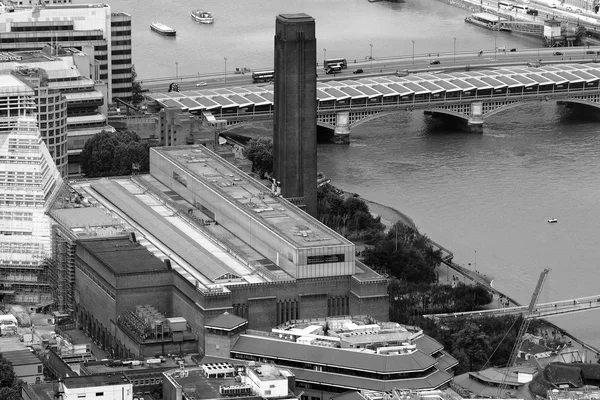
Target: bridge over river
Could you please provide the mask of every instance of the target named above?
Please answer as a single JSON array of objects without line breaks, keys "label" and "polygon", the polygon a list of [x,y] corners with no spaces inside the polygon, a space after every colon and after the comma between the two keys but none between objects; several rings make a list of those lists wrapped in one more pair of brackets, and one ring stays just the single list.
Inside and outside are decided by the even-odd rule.
[{"label": "bridge over river", "polygon": [[[350,79],[317,82],[317,124],[335,131],[335,142],[348,142],[352,127],[393,112],[419,110],[435,117],[444,116],[464,120],[470,129],[480,130],[485,118],[524,103],[554,100],[568,106],[577,104],[600,109],[600,63],[569,63],[538,66],[514,66],[473,71],[446,71],[410,74],[403,76],[354,76]],[[183,92],[151,93],[146,95],[150,110],[170,109],[182,113],[191,113],[201,118],[204,123],[226,129],[241,124],[272,118],[274,105],[273,84],[189,90]]]},{"label": "bridge over river", "polygon": [[[594,309],[600,309],[600,295],[591,296],[553,302],[545,303],[540,303],[535,306],[535,310],[532,317],[537,318],[546,318],[561,315],[587,311]],[[439,318],[474,317],[492,316],[513,315],[519,315],[527,312],[528,306],[516,306],[503,308],[486,310],[467,312],[428,315],[428,317]]]}]

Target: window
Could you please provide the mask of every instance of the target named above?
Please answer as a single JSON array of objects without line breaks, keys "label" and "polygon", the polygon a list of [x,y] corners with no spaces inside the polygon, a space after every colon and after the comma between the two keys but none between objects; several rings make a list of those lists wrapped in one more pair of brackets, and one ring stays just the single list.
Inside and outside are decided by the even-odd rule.
[{"label": "window", "polygon": [[43,369],[41,365],[38,365],[38,372],[40,375],[43,371]]},{"label": "window", "polygon": [[97,392],[96,395],[97,397],[102,396],[104,396],[104,393],[102,392]]},{"label": "window", "polygon": [[271,390],[265,390],[265,395],[271,395]]}]

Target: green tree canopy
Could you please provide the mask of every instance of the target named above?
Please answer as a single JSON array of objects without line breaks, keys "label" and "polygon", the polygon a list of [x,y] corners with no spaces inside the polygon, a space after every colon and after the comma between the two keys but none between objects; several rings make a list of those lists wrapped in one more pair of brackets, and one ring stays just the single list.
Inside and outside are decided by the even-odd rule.
[{"label": "green tree canopy", "polygon": [[272,153],[273,149],[273,142],[272,138],[266,137],[252,138],[246,146],[242,154],[252,162],[252,171],[258,174],[261,178],[271,176],[273,172],[273,157]]},{"label": "green tree canopy", "polygon": [[130,175],[134,171],[143,173],[149,171],[149,144],[141,141],[138,135],[134,132],[127,131],[121,132],[114,132],[102,131],[87,141],[81,155],[81,166],[83,174],[89,177],[97,177]]},{"label": "green tree canopy", "polygon": [[21,382],[16,376],[12,364],[7,360],[0,354],[0,399],[5,400],[20,400],[22,399],[20,395],[21,391]]}]

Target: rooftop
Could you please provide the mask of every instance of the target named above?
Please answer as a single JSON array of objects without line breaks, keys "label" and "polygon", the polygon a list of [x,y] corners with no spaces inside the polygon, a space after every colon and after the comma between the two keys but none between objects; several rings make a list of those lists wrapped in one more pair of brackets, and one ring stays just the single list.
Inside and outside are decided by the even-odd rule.
[{"label": "rooftop", "polygon": [[[422,331],[412,327],[408,328],[395,323],[378,323],[367,317],[344,318],[334,317],[320,320],[293,321],[273,330],[270,334],[264,335],[245,334],[240,337],[232,349],[232,353],[256,356],[263,355],[271,358],[321,364],[366,371],[376,371],[380,373],[387,373],[397,371],[409,372],[416,371],[424,371],[439,363],[433,355],[443,348],[433,339],[423,335]],[[455,360],[448,355],[449,360]]]},{"label": "rooftop", "polygon": [[232,330],[248,322],[246,319],[237,316],[226,312],[211,320],[205,324],[205,328],[213,328],[227,330]]},{"label": "rooftop", "polygon": [[188,171],[198,180],[224,198],[224,200],[235,204],[251,218],[265,225],[299,248],[319,246],[352,245],[350,241],[328,228],[280,197],[272,194],[270,190],[261,183],[255,180],[207,149],[200,146],[181,146],[179,147],[167,147],[155,148],[151,150],[162,154],[183,169]]},{"label": "rooftop", "polygon": [[147,272],[161,272],[169,270],[167,265],[158,258],[153,255],[145,248],[137,243],[133,243],[128,237],[122,238],[111,238],[87,239],[80,241],[81,246],[91,252],[116,274],[131,274]]},{"label": "rooftop", "polygon": [[40,359],[27,349],[20,350],[8,351],[2,352],[2,356],[9,361],[15,366],[29,365],[36,364],[40,364],[42,363]]},{"label": "rooftop", "polygon": [[63,384],[68,388],[76,388],[113,385],[119,385],[131,383],[124,375],[113,373],[111,374],[93,375],[73,377],[69,377],[63,378]]}]

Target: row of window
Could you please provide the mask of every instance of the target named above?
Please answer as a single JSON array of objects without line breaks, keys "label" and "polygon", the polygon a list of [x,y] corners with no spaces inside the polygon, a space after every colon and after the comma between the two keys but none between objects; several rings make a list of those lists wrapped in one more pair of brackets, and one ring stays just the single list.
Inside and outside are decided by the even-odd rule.
[{"label": "row of window", "polygon": [[11,32],[25,32],[29,31],[33,32],[52,31],[73,31],[73,24],[70,25],[63,25],[55,26],[51,25],[45,26],[15,26],[11,27]]},{"label": "row of window", "polygon": [[112,32],[113,36],[130,36],[131,34],[131,30],[124,30],[122,31],[114,31]]},{"label": "row of window", "polygon": [[113,40],[112,43],[113,46],[126,45],[131,45],[132,43],[131,39],[127,39],[129,40]]},{"label": "row of window", "polygon": [[[112,27],[123,26],[131,26],[131,20],[127,20],[125,21],[112,21],[111,24]],[[113,31],[114,33],[114,30]]]},{"label": "row of window", "polygon": [[[102,40],[102,34],[97,36],[72,36],[51,38],[51,37],[44,38],[38,37],[2,37],[2,44],[11,43],[30,43],[49,42],[53,41],[64,42],[79,41],[88,42],[94,40]],[[132,44],[130,39],[128,44]],[[118,43],[113,42],[113,45]],[[120,44],[126,44],[125,42]]]}]

